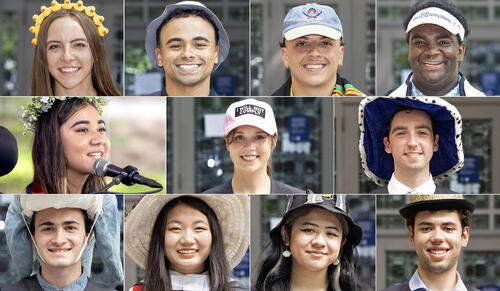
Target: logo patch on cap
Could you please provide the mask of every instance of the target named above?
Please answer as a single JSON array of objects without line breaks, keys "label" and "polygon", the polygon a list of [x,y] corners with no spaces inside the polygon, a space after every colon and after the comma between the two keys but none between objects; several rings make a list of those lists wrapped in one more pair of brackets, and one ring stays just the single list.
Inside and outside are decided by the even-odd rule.
[{"label": "logo patch on cap", "polygon": [[310,8],[308,9],[303,11],[303,14],[309,18],[315,18],[321,14],[322,12],[320,9],[318,12],[318,10],[314,8]]},{"label": "logo patch on cap", "polygon": [[235,108],[235,117],[238,117],[242,115],[248,114],[252,114],[258,116],[262,118],[266,118],[265,117],[266,110],[264,108],[254,105],[247,104],[249,105],[245,105],[238,107]]}]

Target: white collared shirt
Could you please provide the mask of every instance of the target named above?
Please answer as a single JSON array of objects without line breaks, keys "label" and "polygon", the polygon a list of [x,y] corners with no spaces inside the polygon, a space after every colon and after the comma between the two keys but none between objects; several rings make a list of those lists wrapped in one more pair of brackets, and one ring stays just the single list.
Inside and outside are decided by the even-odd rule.
[{"label": "white collared shirt", "polygon": [[[435,291],[428,288],[425,284],[421,279],[418,273],[418,268],[413,275],[409,282],[409,286],[411,291],[421,290],[430,291]],[[454,291],[468,291],[460,276],[458,272],[456,272],[457,278],[457,282],[453,290]]]},{"label": "white collared shirt", "polygon": [[435,194],[436,186],[434,182],[433,178],[431,174],[429,174],[429,179],[424,183],[420,185],[415,188],[411,188],[398,181],[393,173],[391,178],[388,184],[388,193],[391,194]]},{"label": "white collared shirt", "polygon": [[172,290],[195,291],[210,291],[210,282],[209,278],[208,271],[206,271],[200,274],[184,274],[180,273],[170,270],[170,275],[172,286]]}]

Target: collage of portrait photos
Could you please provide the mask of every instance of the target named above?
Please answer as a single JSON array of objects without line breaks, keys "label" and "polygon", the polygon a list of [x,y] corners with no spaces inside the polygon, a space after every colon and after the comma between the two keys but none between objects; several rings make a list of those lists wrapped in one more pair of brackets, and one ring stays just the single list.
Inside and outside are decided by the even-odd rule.
[{"label": "collage of portrait photos", "polygon": [[0,0],[0,291],[500,291],[500,0],[128,0]]}]

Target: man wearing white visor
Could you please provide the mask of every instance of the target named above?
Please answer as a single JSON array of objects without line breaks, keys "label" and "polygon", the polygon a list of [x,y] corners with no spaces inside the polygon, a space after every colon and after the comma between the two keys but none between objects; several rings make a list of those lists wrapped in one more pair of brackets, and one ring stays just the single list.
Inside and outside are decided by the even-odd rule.
[{"label": "man wearing white visor", "polygon": [[[120,255],[120,240],[119,236],[120,222],[115,195],[80,195],[76,196],[46,195],[18,195],[10,205],[6,216],[5,229],[9,250],[18,276],[21,280],[9,286],[0,288],[3,291],[41,290],[46,291],[75,291],[79,290],[90,291],[110,291],[122,284],[123,273]],[[105,286],[97,283],[88,278],[94,245],[102,251],[105,274]]]},{"label": "man wearing white visor", "polygon": [[459,72],[459,65],[464,59],[466,51],[465,37],[469,34],[469,28],[464,15],[454,4],[443,0],[424,0],[417,3],[413,6],[403,24],[407,36],[408,48],[408,58],[412,71],[405,82],[397,88],[390,91],[388,96],[485,96],[485,94],[471,86],[463,74]]},{"label": "man wearing white visor", "polygon": [[343,63],[344,48],[341,22],[334,9],[328,6],[313,3],[294,7],[290,10],[286,16],[283,24],[281,48],[282,58],[285,68],[290,70],[291,77],[276,91],[271,95],[276,96],[365,96],[347,80],[338,75],[337,70]]}]

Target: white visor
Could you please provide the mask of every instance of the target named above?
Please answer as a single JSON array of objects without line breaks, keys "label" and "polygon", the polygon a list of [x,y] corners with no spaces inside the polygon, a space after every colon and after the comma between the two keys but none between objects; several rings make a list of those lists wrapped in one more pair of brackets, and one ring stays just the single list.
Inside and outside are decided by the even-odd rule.
[{"label": "white visor", "polygon": [[292,40],[307,35],[321,35],[333,39],[340,39],[342,35],[341,31],[322,25],[307,25],[294,28],[284,33],[285,40]]},{"label": "white visor", "polygon": [[406,32],[407,33],[417,26],[424,24],[434,24],[442,27],[454,35],[458,34],[463,42],[465,35],[465,30],[462,24],[450,13],[440,8],[434,7],[430,7],[425,9],[421,10],[414,14],[407,27]]}]

